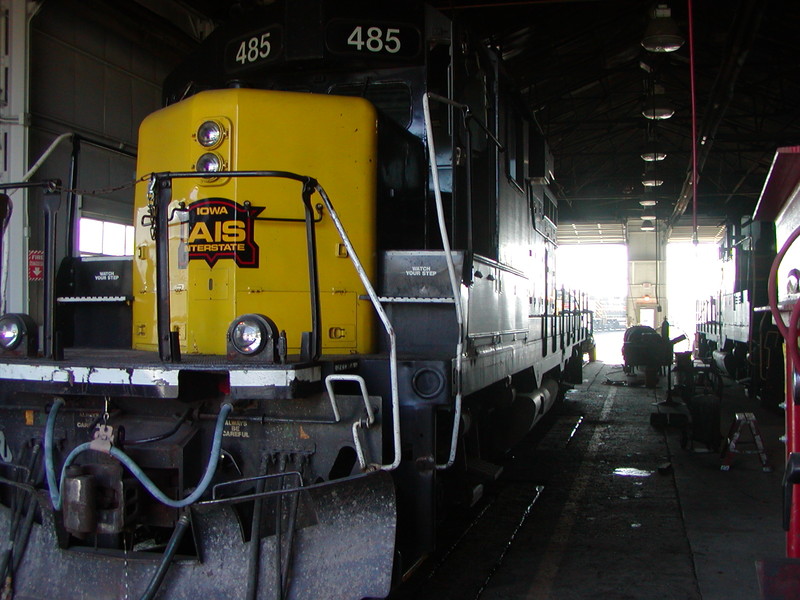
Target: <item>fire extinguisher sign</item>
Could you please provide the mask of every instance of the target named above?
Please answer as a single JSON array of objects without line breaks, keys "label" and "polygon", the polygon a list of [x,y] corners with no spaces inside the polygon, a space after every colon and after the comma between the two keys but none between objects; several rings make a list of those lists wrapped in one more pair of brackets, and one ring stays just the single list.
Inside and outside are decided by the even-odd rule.
[{"label": "fire extinguisher sign", "polygon": [[40,250],[30,250],[28,254],[28,273],[29,281],[44,281],[44,251]]}]

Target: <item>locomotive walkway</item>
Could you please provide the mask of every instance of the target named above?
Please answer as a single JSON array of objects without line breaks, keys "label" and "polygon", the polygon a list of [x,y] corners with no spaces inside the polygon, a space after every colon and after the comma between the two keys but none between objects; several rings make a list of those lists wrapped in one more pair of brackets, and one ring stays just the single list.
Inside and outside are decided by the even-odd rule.
[{"label": "locomotive walkway", "polygon": [[656,389],[607,383],[636,380],[623,374],[619,365],[597,362],[584,367],[584,383],[570,392],[551,418],[510,456],[498,487],[467,530],[442,545],[444,550],[397,597],[418,599],[545,600],[650,600],[655,598],[681,600],[759,599],[755,560],[784,557],[784,536],[781,526],[781,481],[784,458],[782,413],[767,411],[747,400],[742,388],[727,380],[722,403],[721,433],[726,434],[736,412],[752,412],[757,416],[772,472],[764,472],[757,454],[735,454],[730,471],[720,470],[721,456],[695,441],[694,450],[682,447],[679,427],[654,428],[649,421],[655,403],[666,398],[666,379],[662,376]]}]

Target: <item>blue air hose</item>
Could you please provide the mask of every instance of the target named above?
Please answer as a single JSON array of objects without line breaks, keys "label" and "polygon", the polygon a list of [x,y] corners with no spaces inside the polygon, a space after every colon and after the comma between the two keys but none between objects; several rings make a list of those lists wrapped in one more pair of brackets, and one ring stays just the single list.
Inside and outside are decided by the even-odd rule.
[{"label": "blue air hose", "polygon": [[51,500],[54,510],[60,510],[62,501],[59,487],[56,481],[55,474],[55,469],[53,461],[53,436],[58,409],[64,404],[63,398],[56,398],[48,415],[45,431],[44,446],[44,454],[46,477]]},{"label": "blue air hose", "polygon": [[[220,454],[222,435],[227,417],[234,407],[229,403],[224,403],[220,409],[215,427],[211,451],[205,472],[199,484],[191,494],[182,500],[173,500],[164,494],[157,486],[129,456],[121,450],[112,446],[108,453],[128,468],[129,470],[153,497],[164,504],[173,508],[183,508],[194,503],[205,493],[216,471]],[[59,398],[54,403],[48,417],[45,434],[45,462],[47,479],[54,510],[61,510],[62,499],[60,485],[56,483],[52,452],[52,442],[56,413],[64,401]],[[84,443],[74,448],[67,457],[61,470],[61,482],[63,483],[66,471],[77,455],[92,448],[90,443]]]}]

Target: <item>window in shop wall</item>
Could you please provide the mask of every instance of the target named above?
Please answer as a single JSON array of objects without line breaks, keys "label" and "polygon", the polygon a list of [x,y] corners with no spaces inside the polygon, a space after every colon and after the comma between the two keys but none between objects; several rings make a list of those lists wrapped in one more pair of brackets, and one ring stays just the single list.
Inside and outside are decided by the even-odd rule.
[{"label": "window in shop wall", "polygon": [[79,251],[82,256],[132,256],[134,248],[134,227],[113,222],[87,218],[80,218]]}]

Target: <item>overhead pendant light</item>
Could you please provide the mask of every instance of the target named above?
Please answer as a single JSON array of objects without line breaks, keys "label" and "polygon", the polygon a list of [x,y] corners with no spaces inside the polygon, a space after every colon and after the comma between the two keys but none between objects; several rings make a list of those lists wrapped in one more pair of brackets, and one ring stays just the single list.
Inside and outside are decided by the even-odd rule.
[{"label": "overhead pendant light", "polygon": [[641,226],[641,231],[646,232],[650,232],[655,230],[655,225],[653,220],[643,220]]},{"label": "overhead pendant light", "polygon": [[675,22],[671,16],[671,10],[667,4],[658,4],[652,11],[651,18],[645,31],[641,44],[645,49],[651,52],[662,53],[673,52],[679,49],[683,45],[684,41]]},{"label": "overhead pendant light", "polygon": [[646,187],[642,196],[638,203],[644,208],[650,207],[654,207],[657,205],[657,201],[654,197],[653,191],[651,187]]},{"label": "overhead pendant light", "polygon": [[642,177],[642,183],[646,188],[650,188],[659,186],[664,183],[663,179],[660,177],[657,170],[648,165]]},{"label": "overhead pendant light", "polygon": [[676,113],[667,100],[663,86],[654,83],[651,95],[647,97],[641,114],[646,118],[652,120],[663,120],[671,118]]},{"label": "overhead pendant light", "polygon": [[654,221],[658,218],[653,214],[644,213],[640,218],[644,221]]},{"label": "overhead pendant light", "polygon": [[651,141],[646,143],[641,153],[641,158],[647,162],[655,162],[664,160],[668,154],[660,149],[656,143]]}]

